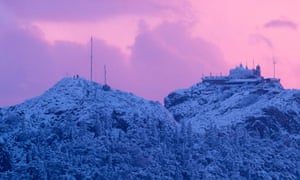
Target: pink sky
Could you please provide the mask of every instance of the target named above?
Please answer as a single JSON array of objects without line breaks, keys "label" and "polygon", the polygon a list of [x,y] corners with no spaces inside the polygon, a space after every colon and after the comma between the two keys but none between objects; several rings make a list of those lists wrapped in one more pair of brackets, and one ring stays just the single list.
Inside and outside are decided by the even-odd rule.
[{"label": "pink sky", "polygon": [[298,26],[300,19],[300,1],[296,0],[285,1],[279,0],[246,0],[242,1],[236,0],[221,1],[217,0],[175,0],[171,1],[151,0],[53,0],[48,2],[37,0],[1,0],[0,5],[0,106],[12,105],[39,95],[63,77],[78,74],[83,77],[89,78],[89,45],[90,35],[94,36],[94,80],[103,83],[103,67],[105,63],[108,70],[108,84],[113,88],[132,92],[145,98],[162,101],[163,97],[173,90],[180,88],[186,88],[200,81],[202,74],[221,74],[227,74],[229,69],[241,63],[252,67],[252,61],[262,66],[263,76],[268,77],[273,76],[272,57],[277,60],[276,75],[281,81],[285,88],[300,88],[300,37]]}]

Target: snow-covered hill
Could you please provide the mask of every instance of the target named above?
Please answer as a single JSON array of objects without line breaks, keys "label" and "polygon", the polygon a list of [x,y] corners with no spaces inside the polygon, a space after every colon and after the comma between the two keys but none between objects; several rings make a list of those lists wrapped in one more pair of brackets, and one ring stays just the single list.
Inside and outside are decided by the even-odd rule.
[{"label": "snow-covered hill", "polygon": [[[143,178],[143,172],[147,172],[145,176],[152,174],[161,169],[158,158],[162,151],[160,142],[167,143],[167,138],[173,135],[177,125],[168,111],[159,102],[148,101],[129,93],[113,90],[105,86],[79,78],[64,78],[42,95],[18,105],[0,109],[0,172],[6,172],[1,178],[40,179],[52,179],[88,177],[92,179],[112,179],[116,176],[127,180],[138,175]],[[152,166],[156,167],[152,172],[144,170]]]},{"label": "snow-covered hill", "polygon": [[[229,79],[229,84],[199,83],[188,89],[175,91],[165,98],[165,107],[158,102],[148,101],[134,95],[79,78],[64,78],[42,95],[18,105],[0,109],[0,179],[300,179],[300,149],[299,122],[300,90],[284,90],[278,81],[242,81],[243,83]],[[224,81],[223,76],[216,81]],[[211,77],[205,80],[210,81]]]},{"label": "snow-covered hill", "polygon": [[[167,109],[174,114],[174,118],[179,122],[191,122],[195,131],[200,131],[212,123],[219,127],[240,123],[247,121],[256,120],[269,116],[275,118],[279,116],[289,122],[278,124],[288,131],[292,131],[296,124],[300,125],[300,90],[289,90],[283,89],[279,81],[263,81],[258,83],[223,84],[205,83],[199,83],[187,89],[179,90],[170,93],[165,99],[165,105]],[[294,129],[296,132],[298,129]]]},{"label": "snow-covered hill", "polygon": [[196,164],[201,164],[204,174],[203,178],[232,179],[300,179],[300,90],[285,90],[277,79],[270,79],[262,79],[256,82],[250,82],[247,80],[241,80],[237,83],[215,81],[205,82],[201,82],[187,89],[183,89],[177,90],[169,94],[165,99],[165,106],[173,115],[176,120],[182,125],[189,125],[193,130],[193,136],[200,139],[193,139],[194,146],[190,151],[192,155],[199,154],[204,157],[198,159]]}]

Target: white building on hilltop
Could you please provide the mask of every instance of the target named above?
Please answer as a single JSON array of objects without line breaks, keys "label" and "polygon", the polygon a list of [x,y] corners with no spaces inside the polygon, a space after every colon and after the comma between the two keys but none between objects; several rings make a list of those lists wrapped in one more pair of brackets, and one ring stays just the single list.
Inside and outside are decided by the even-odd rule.
[{"label": "white building on hilltop", "polygon": [[248,67],[243,67],[243,66],[241,63],[239,67],[238,65],[236,68],[230,70],[229,78],[232,79],[239,79],[260,78],[261,76],[261,69],[259,65],[257,65],[255,69],[248,69]]},{"label": "white building on hilltop", "polygon": [[202,78],[202,82],[212,84],[236,84],[251,83],[270,82],[278,82],[281,80],[273,78],[269,78],[265,79],[261,74],[261,68],[258,64],[256,67],[257,68],[249,69],[246,65],[245,67],[241,64],[235,68],[230,70],[228,76],[215,76],[209,75],[211,76],[205,76]]}]

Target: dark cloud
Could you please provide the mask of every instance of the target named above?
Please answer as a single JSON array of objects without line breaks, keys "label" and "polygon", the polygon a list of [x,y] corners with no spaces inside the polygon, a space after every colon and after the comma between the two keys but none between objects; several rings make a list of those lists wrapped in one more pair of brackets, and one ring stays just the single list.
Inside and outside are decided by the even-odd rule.
[{"label": "dark cloud", "polygon": [[286,20],[274,19],[276,20],[272,20],[268,22],[263,26],[266,28],[288,28],[293,30],[297,30],[298,26],[299,25],[291,21]]},{"label": "dark cloud", "polygon": [[254,34],[250,35],[250,43],[255,43],[253,44],[262,43],[268,47],[268,48],[273,49],[273,44],[271,40],[263,35],[259,34]]},{"label": "dark cloud", "polygon": [[127,14],[150,15],[152,16],[163,11],[168,11],[179,12],[180,6],[174,5],[174,2],[180,2],[177,0],[167,5],[156,0],[91,0],[52,0],[49,2],[38,0],[9,0],[7,1],[3,1],[1,2],[9,8],[13,12],[19,17],[27,19],[58,21],[78,21],[83,20],[87,21],[110,17]]}]

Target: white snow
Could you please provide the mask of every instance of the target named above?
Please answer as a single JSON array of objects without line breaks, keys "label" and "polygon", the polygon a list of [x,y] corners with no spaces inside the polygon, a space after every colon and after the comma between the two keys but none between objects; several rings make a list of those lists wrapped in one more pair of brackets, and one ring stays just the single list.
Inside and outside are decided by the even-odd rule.
[{"label": "white snow", "polygon": [[[280,84],[278,85],[279,82],[263,82],[256,84],[246,83],[235,85],[237,84],[212,84],[200,83],[184,90],[174,91],[175,94],[190,95],[186,101],[167,108],[175,115],[181,115],[180,121],[188,123],[190,121],[193,125],[193,129],[197,131],[203,131],[203,128],[208,126],[212,122],[219,127],[235,124],[244,121],[246,117],[257,116],[263,113],[261,109],[269,107],[276,107],[284,112],[295,111],[298,115],[300,114],[299,107],[299,103],[295,101],[295,94],[300,94],[300,90],[286,90],[282,88]],[[166,101],[170,101],[170,97],[166,97]]]}]

